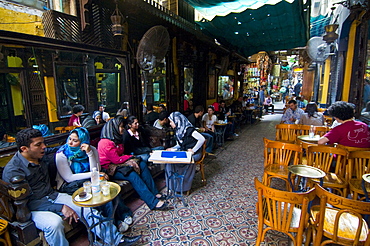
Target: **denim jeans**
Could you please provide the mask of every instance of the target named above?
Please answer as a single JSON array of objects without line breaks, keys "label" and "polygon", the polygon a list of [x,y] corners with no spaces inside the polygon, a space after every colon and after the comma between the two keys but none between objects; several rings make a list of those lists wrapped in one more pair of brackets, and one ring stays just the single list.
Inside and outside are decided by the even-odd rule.
[{"label": "denim jeans", "polygon": [[119,172],[119,168],[113,177],[114,179],[121,180],[125,180],[129,181],[140,197],[148,206],[151,209],[155,208],[156,204],[160,201],[156,198],[156,196],[159,192],[157,189],[151,174],[149,170],[145,161],[141,161],[139,167],[140,165],[140,169],[141,173],[140,175],[134,171],[131,172],[126,176]]},{"label": "denim jeans", "polygon": [[[133,217],[132,216],[132,212],[125,204],[123,200],[120,196],[118,196],[112,201],[114,202],[110,202],[102,206],[97,207],[97,210],[102,212],[102,215],[105,217],[113,217],[114,219],[114,224],[117,225],[118,225],[119,221],[124,221],[125,218],[129,216]],[[114,207],[115,204],[117,204],[117,207],[114,216],[112,216],[112,214]]]},{"label": "denim jeans", "polygon": [[[37,228],[43,231],[45,236],[46,240],[50,246],[61,246],[70,245],[65,237],[63,221],[62,217],[56,213],[48,211],[31,211],[32,218]],[[58,197],[54,200],[50,201],[57,204],[62,204],[66,205],[75,211],[80,218],[81,216],[81,208],[73,203],[71,196],[65,193],[59,193]],[[91,230],[96,233],[99,238],[104,238],[109,240],[111,237],[110,230],[109,226],[106,225],[101,227],[98,226]],[[120,234],[115,226],[113,226],[112,231],[115,244],[117,246],[122,238],[122,234]],[[89,225],[93,224],[93,221],[90,217],[91,209],[84,209],[84,216],[86,220]],[[97,215],[98,211],[93,208],[93,214]],[[105,242],[109,244],[109,241]],[[103,223],[106,224],[107,222]]]},{"label": "denim jeans", "polygon": [[203,132],[205,133],[201,133],[201,135],[203,135],[207,141],[206,146],[206,152],[210,153],[213,149],[213,144],[215,135],[212,131],[213,135],[212,135],[209,133]]}]

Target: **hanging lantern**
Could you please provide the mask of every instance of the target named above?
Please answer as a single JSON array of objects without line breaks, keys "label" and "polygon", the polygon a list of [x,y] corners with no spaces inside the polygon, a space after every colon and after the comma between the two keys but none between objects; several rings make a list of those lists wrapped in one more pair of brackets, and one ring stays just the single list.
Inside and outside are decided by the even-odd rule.
[{"label": "hanging lantern", "polygon": [[124,31],[123,32],[123,27],[122,22],[124,18],[122,14],[119,10],[118,8],[118,4],[116,2],[116,6],[115,10],[111,16],[112,26],[112,32],[114,36],[121,35],[123,35]]}]

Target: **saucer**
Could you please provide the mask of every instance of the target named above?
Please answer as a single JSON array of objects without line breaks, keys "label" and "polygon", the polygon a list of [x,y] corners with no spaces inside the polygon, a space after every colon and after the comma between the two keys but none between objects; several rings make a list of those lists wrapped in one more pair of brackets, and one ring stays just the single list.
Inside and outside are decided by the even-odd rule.
[{"label": "saucer", "polygon": [[87,194],[86,197],[82,198],[79,197],[79,195],[75,196],[74,200],[78,202],[82,202],[90,200],[92,198],[92,194]]}]

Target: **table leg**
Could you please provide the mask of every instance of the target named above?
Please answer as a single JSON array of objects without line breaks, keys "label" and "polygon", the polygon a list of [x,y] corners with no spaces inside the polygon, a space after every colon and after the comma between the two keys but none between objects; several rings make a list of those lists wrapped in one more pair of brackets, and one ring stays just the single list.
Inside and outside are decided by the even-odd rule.
[{"label": "table leg", "polygon": [[[180,198],[182,202],[185,207],[188,205],[183,194],[183,184],[184,178],[188,170],[190,165],[186,165],[186,167],[181,175],[175,168],[175,171],[171,171],[169,177],[166,171],[166,179],[168,176],[168,183],[172,185],[170,186],[173,187],[173,190],[171,190],[172,194],[168,196],[170,197],[168,198]],[[177,195],[176,190],[180,190],[180,194],[178,194]],[[169,188],[168,186],[167,192],[169,195]],[[176,164],[166,164],[169,165],[178,165]]]},{"label": "table leg", "polygon": [[89,245],[92,246],[93,246],[95,241],[94,239],[93,232],[92,234],[91,229],[84,216],[84,207],[81,207],[81,217],[80,219],[83,224],[84,224],[87,229],[88,235]]}]

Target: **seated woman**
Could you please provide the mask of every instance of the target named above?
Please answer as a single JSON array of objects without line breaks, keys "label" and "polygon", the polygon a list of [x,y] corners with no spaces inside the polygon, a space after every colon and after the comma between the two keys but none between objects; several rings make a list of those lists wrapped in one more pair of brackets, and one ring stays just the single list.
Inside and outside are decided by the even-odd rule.
[{"label": "seated woman", "polygon": [[325,143],[333,144],[337,143],[349,147],[370,148],[370,134],[369,127],[365,123],[358,121],[354,121],[354,108],[350,103],[339,101],[332,104],[328,109],[329,115],[333,117],[340,125],[333,128],[321,138],[318,142],[318,144],[327,144]]},{"label": "seated woman", "polygon": [[124,131],[124,118],[120,115],[107,122],[104,126],[101,133],[101,139],[98,144],[98,151],[100,158],[100,162],[103,168],[107,169],[107,174],[117,180],[126,180],[130,182],[133,187],[151,210],[168,210],[169,208],[168,203],[163,202],[164,196],[159,193],[156,187],[153,179],[145,161],[140,161],[133,159],[131,155],[124,155],[124,148],[122,135]]},{"label": "seated woman", "polygon": [[82,127],[88,128],[93,127],[97,125],[104,124],[105,122],[102,118],[102,112],[100,111],[94,111],[92,115],[93,116],[88,116],[84,119],[82,123]]},{"label": "seated woman", "polygon": [[324,125],[325,119],[322,113],[318,112],[318,110],[317,106],[315,102],[311,102],[307,104],[306,108],[305,113],[301,115],[301,117],[299,121],[299,124],[307,125],[322,126]]},{"label": "seated woman", "polygon": [[80,127],[82,126],[80,120],[80,118],[83,113],[83,111],[86,109],[81,105],[77,105],[73,106],[73,113],[69,120],[68,126],[75,126]]},{"label": "seated woman", "polygon": [[[196,131],[192,124],[190,123],[186,117],[179,112],[172,112],[169,117],[171,127],[175,130],[177,145],[167,150],[174,151],[178,150],[183,151],[189,151],[193,153],[193,158],[195,162],[200,159],[202,155],[202,146],[205,140],[205,139],[200,133]],[[193,179],[195,174],[195,164],[184,164],[186,165],[178,164],[167,164],[166,166],[167,178],[174,172],[183,173],[186,168],[188,168],[186,174],[184,178],[183,187],[183,192],[189,192],[191,188]],[[180,187],[172,187],[171,183],[167,181],[167,187],[171,190],[176,192],[180,192],[180,190],[174,190]],[[190,167],[186,166],[190,165]]]},{"label": "seated woman", "polygon": [[[56,179],[57,183],[57,189],[61,192],[71,194],[79,188],[83,186],[83,182],[90,180],[93,167],[100,171],[100,166],[98,152],[95,147],[91,146],[89,132],[84,128],[82,127],[72,130],[66,142],[56,153],[56,164],[58,171]],[[132,213],[119,197],[117,197],[118,201],[118,206],[115,213],[116,224],[121,232],[128,230],[128,225],[132,223]],[[100,208],[106,217],[110,216],[113,207],[111,203]],[[108,176],[104,173],[101,173],[107,180]]]},{"label": "seated woman", "polygon": [[205,133],[206,133],[210,134],[213,138],[214,140],[216,137],[215,132],[215,128],[214,124],[217,120],[217,116],[214,113],[214,108],[211,104],[207,109],[207,113],[203,115],[202,120],[203,126],[205,129]]},{"label": "seated woman", "polygon": [[165,149],[161,146],[154,148],[153,149],[149,147],[149,144],[147,144],[142,134],[139,130],[139,124],[138,119],[134,116],[129,116],[127,120],[127,130],[125,130],[123,134],[124,154],[133,154],[141,157],[143,161],[147,162],[149,158],[149,154],[153,150],[160,150]]}]

